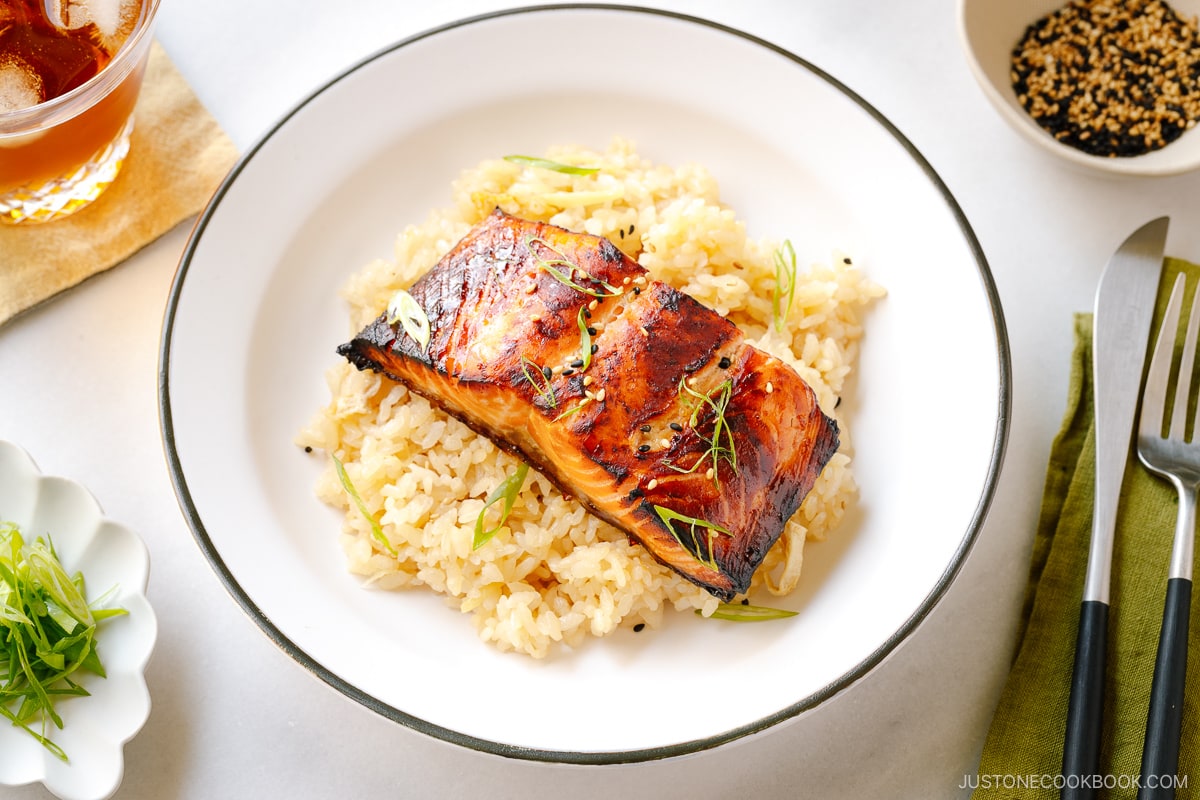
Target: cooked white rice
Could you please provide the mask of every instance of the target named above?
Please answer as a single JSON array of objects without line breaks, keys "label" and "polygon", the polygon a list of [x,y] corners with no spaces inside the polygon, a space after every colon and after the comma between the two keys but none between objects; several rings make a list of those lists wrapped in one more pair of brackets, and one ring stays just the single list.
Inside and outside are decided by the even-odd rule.
[{"label": "cooked white rice", "polygon": [[[334,455],[395,554],[379,544],[372,525],[340,482],[332,461],[315,488],[321,500],[346,512],[340,539],[350,570],[376,591],[423,586],[440,593],[472,619],[480,637],[498,647],[544,658],[558,642],[570,646],[641,623],[657,627],[667,609],[715,611],[718,600],[662,565],[620,531],[594,517],[532,470],[505,525],[478,551],[471,550],[475,523],[487,497],[520,463],[402,385],[338,362],[327,375],[332,400],[297,437],[299,443]],[[748,240],[743,223],[720,200],[716,181],[702,166],[658,166],[637,155],[631,142],[616,139],[603,153],[569,146],[553,149],[544,155],[558,162],[599,167],[599,172],[579,177],[493,159],[466,171],[453,185],[454,207],[434,211],[423,224],[410,226],[398,236],[393,261],[375,260],[350,279],[343,293],[350,306],[350,333],[379,315],[397,289],[408,287],[497,205],[512,214],[606,237],[664,282],[668,282],[739,324],[754,345],[788,362],[815,390],[822,409],[838,419],[838,397],[855,360],[864,309],[883,292],[841,253],[800,273],[784,333],[771,325],[777,242]],[[798,583],[805,539],[825,539],[856,494],[846,422],[839,418],[842,444],[755,577],[753,589],[786,595]],[[489,528],[500,512],[489,511]]]}]

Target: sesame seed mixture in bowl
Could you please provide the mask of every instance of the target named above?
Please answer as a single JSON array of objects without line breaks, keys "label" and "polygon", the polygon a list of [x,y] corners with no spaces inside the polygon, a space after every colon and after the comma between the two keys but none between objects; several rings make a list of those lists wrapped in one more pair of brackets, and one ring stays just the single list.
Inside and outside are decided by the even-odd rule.
[{"label": "sesame seed mixture in bowl", "polygon": [[[404,386],[343,362],[332,364],[327,377],[332,399],[297,437],[298,444],[333,455],[315,490],[321,499],[344,512],[341,542],[349,570],[374,591],[421,587],[435,591],[470,618],[483,641],[537,658],[619,630],[656,628],[670,610],[714,614],[719,600],[663,565],[619,530],[595,517],[533,470],[512,497],[511,511],[487,546],[473,549],[476,522],[493,492],[518,471],[518,460]],[[423,223],[407,227],[397,239],[394,260],[371,262],[349,280],[343,293],[350,306],[349,333],[373,320],[399,290],[409,287],[496,206],[510,214],[605,237],[648,270],[650,277],[673,285],[742,327],[749,343],[789,364],[813,387],[820,407],[838,422],[842,444],[756,574],[750,593],[766,598],[789,594],[799,583],[805,542],[831,536],[855,497],[850,430],[838,411],[839,397],[856,359],[864,312],[884,291],[866,278],[850,257],[840,254],[796,274],[790,310],[777,326],[778,253],[783,242],[751,240],[733,210],[722,204],[715,179],[702,166],[664,166],[640,157],[631,142],[616,138],[603,152],[563,146],[545,154],[552,162],[598,167],[594,174],[574,175],[496,158],[465,171],[453,185],[454,206],[433,211]]]},{"label": "sesame seed mixture in bowl", "polygon": [[1200,116],[1200,0],[1036,0],[1024,3],[997,3],[986,0],[960,0],[960,28],[967,60],[987,98],[1020,135],[1071,164],[1111,173],[1134,175],[1168,175],[1200,167],[1200,134],[1194,133]]}]

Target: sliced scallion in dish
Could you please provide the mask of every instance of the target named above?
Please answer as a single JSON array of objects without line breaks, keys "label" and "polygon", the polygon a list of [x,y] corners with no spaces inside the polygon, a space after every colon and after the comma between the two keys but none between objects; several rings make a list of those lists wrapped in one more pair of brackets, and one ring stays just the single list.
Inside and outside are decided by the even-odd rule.
[{"label": "sliced scallion in dish", "polygon": [[518,165],[539,168],[570,175],[588,175],[597,173],[600,168],[570,165],[543,158],[520,155],[505,155],[504,160]]},{"label": "sliced scallion in dish", "polygon": [[[543,239],[536,237],[530,237],[524,242],[537,262],[537,268],[546,272],[563,284],[582,293],[599,299],[621,295],[621,290],[592,276]],[[537,255],[534,247],[535,243],[555,254],[556,258],[544,259]],[[585,286],[576,280],[576,273],[591,283],[598,285],[600,289]]]},{"label": "sliced scallion in dish", "polygon": [[522,372],[525,378],[551,409],[556,408],[557,403],[553,385],[550,381],[550,373],[526,357],[522,356],[521,361]]},{"label": "sliced scallion in dish", "polygon": [[335,455],[331,455],[337,476],[343,488],[371,527],[372,533],[377,542],[393,555],[397,553],[384,534],[378,520],[371,514],[351,480],[341,460]]},{"label": "sliced scallion in dish", "polygon": [[431,337],[431,328],[429,319],[425,311],[406,290],[398,290],[393,296],[387,308],[387,321],[389,325],[394,325],[398,320],[406,333],[420,345],[421,352],[425,353],[428,349]]},{"label": "sliced scallion in dish", "polygon": [[788,314],[794,299],[797,275],[797,266],[795,250],[790,240],[785,240],[781,246],[774,253],[774,259],[776,275],[772,301],[774,326],[777,331],[782,332]]},{"label": "sliced scallion in dish", "polygon": [[582,307],[578,310],[577,322],[580,333],[580,348],[582,364],[581,371],[585,371],[589,368],[592,358],[592,341],[591,334],[585,312],[586,308]]},{"label": "sliced scallion in dish", "polygon": [[69,696],[88,696],[87,690],[76,680],[84,672],[106,677],[96,646],[98,624],[106,619],[128,613],[122,608],[101,608],[108,595],[88,603],[83,573],[68,574],[60,561],[49,536],[28,543],[14,523],[0,521],[0,714],[15,726],[23,729],[63,762],[69,762],[66,752],[48,737],[50,724],[62,730],[63,721],[55,706],[58,701]]},{"label": "sliced scallion in dish", "polygon": [[[708,618],[740,622],[753,622],[780,619],[796,616],[799,612],[782,609],[747,604],[727,603],[720,603],[717,608]],[[696,615],[704,616],[700,610],[696,609]]]},{"label": "sliced scallion in dish", "polygon": [[[511,512],[520,491],[524,484],[529,468],[528,464],[522,463],[513,474],[507,477],[488,497],[477,518],[474,531],[473,550],[477,550],[492,538],[499,529],[503,526]],[[496,526],[488,530],[484,530],[484,515],[492,505],[501,500],[503,501],[501,516]]]},{"label": "sliced scallion in dish", "polygon": [[[715,523],[685,515],[668,508],[652,504],[652,508],[679,544],[694,555],[697,560],[714,570],[718,569],[713,548],[713,541],[717,535],[731,535],[727,529]],[[674,525],[676,521],[687,525],[692,543],[691,550],[684,543],[678,531]],[[700,556],[700,541],[697,534],[697,527],[706,529],[706,544],[709,555],[707,559]]]},{"label": "sliced scallion in dish", "polygon": [[726,379],[709,394],[705,394],[694,389],[681,379],[678,392],[687,394],[692,405],[689,424],[694,430],[702,409],[706,406],[713,411],[713,428],[711,437],[706,437],[697,431],[697,436],[709,445],[708,449],[700,455],[692,466],[686,469],[667,464],[671,468],[683,473],[690,473],[711,459],[710,469],[715,486],[719,487],[720,460],[726,460],[736,475],[738,470],[736,447],[733,437],[733,433],[725,417],[727,408],[732,395],[732,379]]}]

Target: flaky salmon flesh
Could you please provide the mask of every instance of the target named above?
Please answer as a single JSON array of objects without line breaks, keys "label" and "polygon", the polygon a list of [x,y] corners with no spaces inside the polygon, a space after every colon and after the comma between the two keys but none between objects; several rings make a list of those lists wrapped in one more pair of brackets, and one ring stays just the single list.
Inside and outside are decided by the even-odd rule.
[{"label": "flaky salmon flesh", "polygon": [[497,210],[480,223],[407,291],[419,309],[385,312],[337,351],[360,369],[374,370],[400,382],[533,467],[599,517],[620,529],[664,564],[726,602],[748,590],[752,576],[838,446],[838,425],[819,408],[813,391],[790,366],[746,343],[738,326],[673,287],[648,278],[647,271],[606,239],[514,217]]}]

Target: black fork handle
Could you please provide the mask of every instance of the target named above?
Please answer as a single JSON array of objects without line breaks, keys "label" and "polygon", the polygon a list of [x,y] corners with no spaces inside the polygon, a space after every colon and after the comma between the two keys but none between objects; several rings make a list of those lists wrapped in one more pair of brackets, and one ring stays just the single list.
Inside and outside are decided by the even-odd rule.
[{"label": "black fork handle", "polygon": [[1170,578],[1167,584],[1167,592],[1155,666],[1142,760],[1138,800],[1164,800],[1175,797],[1188,648],[1188,638],[1192,581],[1186,578]]}]

